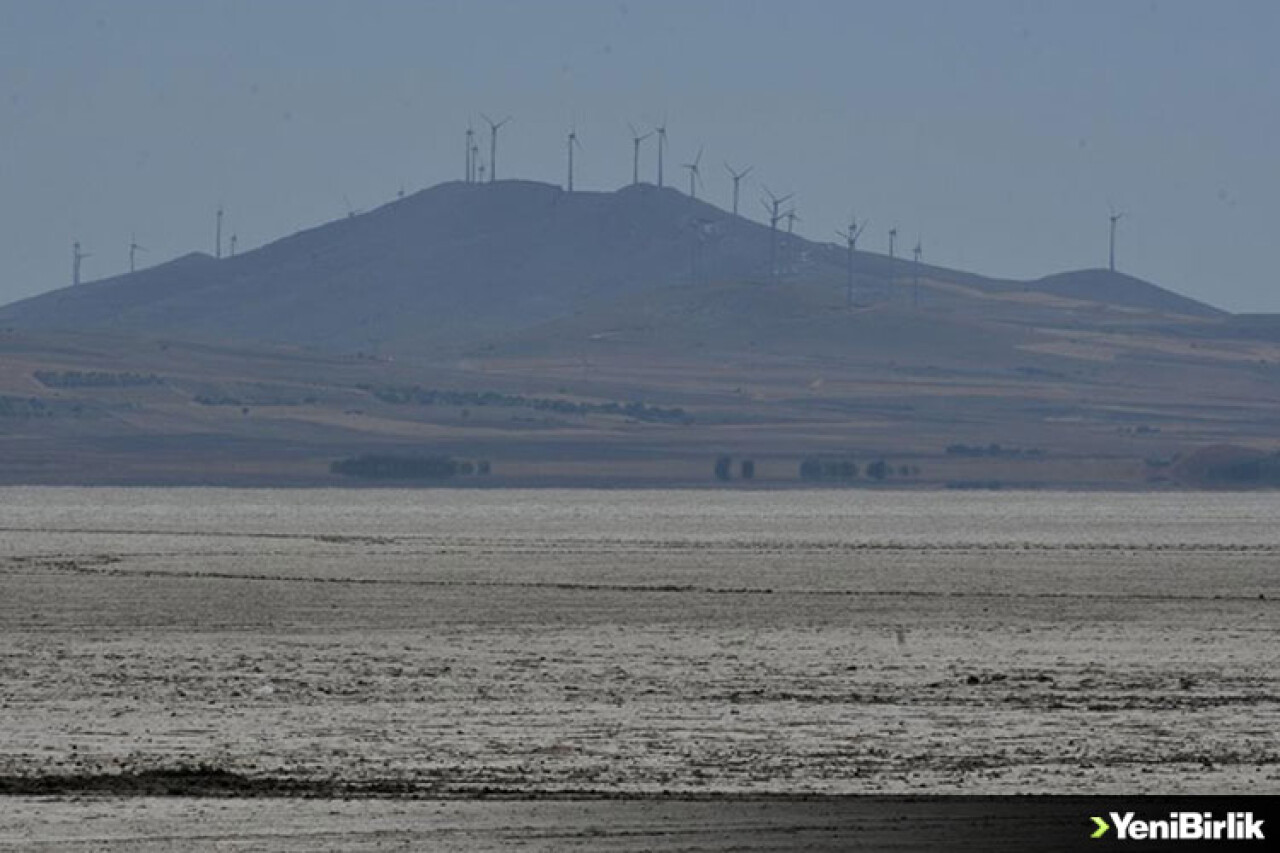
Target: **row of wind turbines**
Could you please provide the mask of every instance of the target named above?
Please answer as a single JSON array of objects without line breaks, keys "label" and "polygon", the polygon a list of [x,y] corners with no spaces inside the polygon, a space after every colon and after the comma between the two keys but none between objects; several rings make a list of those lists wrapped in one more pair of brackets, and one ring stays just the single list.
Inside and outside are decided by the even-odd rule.
[{"label": "row of wind turbines", "polygon": [[[489,166],[487,170],[480,156],[480,149],[475,128],[469,124],[465,132],[465,160],[464,181],[469,184],[497,181],[497,144],[499,131],[513,119],[509,115],[498,121],[481,112],[481,117],[489,128]],[[761,199],[770,226],[770,279],[776,283],[778,277],[777,240],[779,223],[786,219],[788,237],[793,235],[795,222],[800,219],[793,204],[783,211],[783,205],[794,198],[793,194],[778,196],[762,184],[766,198]],[[632,148],[632,185],[640,185],[640,165],[642,144],[649,139],[656,136],[656,187],[665,187],[665,153],[668,146],[666,121],[643,133],[632,123],[628,123]],[[868,224],[868,220],[859,221],[855,215],[851,215],[849,226],[836,232],[845,240],[848,254],[847,303],[852,307],[854,284],[854,258],[857,242]],[[571,125],[566,138],[567,180],[566,188],[571,194],[575,189],[575,155],[582,147],[576,127]],[[755,170],[753,165],[737,170],[727,160],[724,165],[732,183],[731,213],[740,216],[741,182]],[[692,162],[680,164],[688,172],[690,197],[696,199],[699,186],[704,186],[701,176],[701,160],[706,148],[700,146]],[[922,241],[918,239],[914,251],[916,288],[913,302],[918,305],[918,270],[923,251]],[[891,260],[895,258],[898,229],[894,227],[888,230],[889,241],[888,252]]]},{"label": "row of wind turbines", "polygon": [[[481,112],[481,117],[489,128],[489,165],[488,172],[481,158],[475,129],[469,124],[465,133],[465,181],[471,184],[497,181],[497,150],[498,132],[513,119],[509,115],[497,122]],[[668,143],[666,120],[643,133],[632,123],[627,124],[632,145],[632,185],[640,184],[640,163],[642,144],[649,139],[656,136],[657,157],[656,186],[665,187],[664,157]],[[776,239],[779,221],[787,219],[788,235],[793,233],[794,223],[799,220],[794,205],[783,212],[780,207],[793,198],[792,194],[779,197],[762,185],[767,199],[760,199],[768,217],[771,234],[771,278],[777,278]],[[857,242],[870,222],[851,215],[848,227],[835,232],[845,241],[849,260],[849,301],[852,302],[853,275],[853,260]],[[575,153],[583,149],[575,126],[571,126],[566,138],[567,172],[566,188],[569,193],[575,191]],[[724,164],[732,182],[731,212],[736,216],[740,215],[740,184],[755,169],[752,165],[738,171],[727,160]],[[699,186],[703,186],[700,163],[705,149],[700,147],[692,162],[680,164],[689,174],[689,197],[696,199]],[[1127,215],[1111,207],[1109,218],[1109,239],[1108,270],[1115,273],[1117,224]],[[923,251],[923,240],[918,237],[912,253],[916,268],[916,286],[912,301],[918,305],[918,270]],[[896,259],[897,226],[888,228],[888,258]]]},{"label": "row of wind turbines", "polygon": [[[481,117],[489,128],[489,156],[487,164],[482,158],[476,130],[469,123],[465,133],[465,156],[464,179],[466,183],[497,182],[497,147],[499,131],[513,120],[509,115],[496,121],[482,112]],[[778,196],[761,183],[765,196],[760,199],[770,227],[770,278],[775,284],[778,278],[777,245],[779,223],[786,219],[788,238],[793,235],[795,221],[801,221],[793,204],[783,211],[783,205],[792,200],[793,194]],[[665,155],[668,145],[666,120],[643,133],[632,123],[627,124],[632,145],[632,185],[640,185],[640,165],[642,145],[648,139],[657,137],[656,184],[659,189],[665,187]],[[848,268],[847,303],[852,307],[854,283],[854,260],[858,241],[870,222],[851,214],[848,226],[835,232],[846,243]],[[583,149],[575,126],[571,126],[566,138],[567,170],[567,192],[575,192],[575,153]],[[754,171],[754,166],[736,170],[727,160],[724,164],[732,182],[731,212],[739,217],[741,182]],[[705,148],[701,146],[691,162],[680,164],[688,173],[690,198],[696,199],[699,186],[704,186],[701,175],[701,162]],[[1109,218],[1109,244],[1108,267],[1113,273],[1116,269],[1116,246],[1117,224],[1127,215],[1111,207]],[[72,248],[72,285],[82,283],[82,263],[93,254],[83,251],[81,242],[75,241]],[[223,234],[224,207],[219,203],[215,215],[214,257],[223,258]],[[919,268],[923,252],[923,241],[918,237],[913,250],[914,274],[913,304],[918,305]],[[149,251],[132,234],[128,248],[129,273],[137,270],[137,253]],[[896,260],[897,226],[888,228],[888,258]],[[229,241],[229,258],[237,254],[237,234],[231,233]],[[355,216],[356,212],[347,201],[348,217]],[[405,197],[401,188],[397,198]]]},{"label": "row of wind turbines", "polygon": [[[510,115],[497,122],[481,112],[481,118],[489,127],[489,156],[488,165],[480,158],[481,151],[477,138],[477,131],[469,124],[465,132],[465,160],[464,181],[468,183],[493,182],[497,180],[497,144],[499,131],[513,119]],[[657,153],[656,185],[662,189],[665,185],[665,155],[667,147],[667,128],[665,122],[642,134],[633,123],[628,123],[632,148],[632,185],[640,184],[640,164],[642,144],[652,137],[656,137]],[[572,193],[575,188],[575,153],[582,150],[582,146],[575,126],[570,128],[566,138],[567,172],[566,189]],[[698,187],[703,185],[701,177],[701,161],[704,150],[701,146],[693,161],[681,165],[689,174],[689,195],[696,199]],[[753,167],[738,171],[726,162],[726,167],[733,182],[733,214],[739,213],[739,186],[742,179],[752,171]]]},{"label": "row of wind turbines", "polygon": [[[84,259],[91,257],[92,253],[83,251],[80,241],[74,241],[72,249],[72,285],[82,284],[82,266]],[[225,212],[223,206],[219,204],[215,216],[215,233],[214,256],[220,260],[223,256],[223,223]],[[137,269],[137,256],[139,252],[148,253],[148,249],[137,241],[136,234],[131,234],[128,246],[128,271],[133,274]],[[229,238],[229,257],[236,256],[238,237],[233,232]]]}]

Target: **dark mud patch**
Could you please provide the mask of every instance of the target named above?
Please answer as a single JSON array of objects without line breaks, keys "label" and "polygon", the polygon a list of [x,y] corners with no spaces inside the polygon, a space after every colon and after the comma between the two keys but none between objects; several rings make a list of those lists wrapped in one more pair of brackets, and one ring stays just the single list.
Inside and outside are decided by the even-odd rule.
[{"label": "dark mud patch", "polygon": [[394,796],[415,793],[415,788],[409,784],[390,781],[363,783],[340,782],[335,780],[305,780],[270,777],[248,776],[212,766],[196,766],[98,774],[64,774],[33,776],[0,776],[0,796],[46,796],[91,795],[141,797],[203,797],[236,798],[285,797],[298,798],[327,798],[361,796]]}]

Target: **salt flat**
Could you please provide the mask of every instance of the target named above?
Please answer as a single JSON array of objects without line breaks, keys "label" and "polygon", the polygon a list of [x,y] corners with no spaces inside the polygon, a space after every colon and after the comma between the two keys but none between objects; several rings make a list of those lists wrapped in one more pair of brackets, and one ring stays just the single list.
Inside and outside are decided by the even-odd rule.
[{"label": "salt flat", "polygon": [[[1042,493],[385,491],[0,489],[0,778],[66,777],[202,765],[251,777],[395,786],[407,796],[823,793],[1280,793],[1280,560],[1280,495]],[[31,840],[89,804],[63,798],[31,801],[0,818],[0,841]]]}]

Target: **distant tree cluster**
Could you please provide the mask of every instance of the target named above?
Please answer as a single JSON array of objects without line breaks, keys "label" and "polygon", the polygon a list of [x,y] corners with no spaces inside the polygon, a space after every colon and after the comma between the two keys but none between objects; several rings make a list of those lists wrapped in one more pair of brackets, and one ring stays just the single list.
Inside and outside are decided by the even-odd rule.
[{"label": "distant tree cluster", "polygon": [[34,397],[28,398],[4,395],[0,395],[0,417],[15,418],[32,418],[49,417],[53,415],[53,411],[42,399]]},{"label": "distant tree cluster", "polygon": [[78,371],[74,370],[62,371],[36,370],[33,374],[34,378],[46,387],[57,388],[108,388],[152,386],[164,384],[165,380],[161,377],[154,374],[144,374],[129,372]]},{"label": "distant tree cluster", "polygon": [[1117,428],[1117,432],[1123,435],[1153,435],[1161,433],[1160,427],[1153,427],[1146,424],[1141,424],[1137,426],[1123,426]]},{"label": "distant tree cluster", "polygon": [[980,445],[953,444],[946,447],[945,452],[949,455],[967,457],[984,457],[1031,458],[1045,456],[1044,449],[1032,448],[1002,447],[999,443],[992,443],[984,446]]},{"label": "distant tree cluster", "polygon": [[93,415],[93,410],[88,410],[78,401],[47,400],[37,397],[25,397],[6,395],[0,395],[0,418],[27,419],[37,419],[57,417],[85,417]]},{"label": "distant tree cluster", "polygon": [[554,398],[543,398],[489,391],[478,392],[426,389],[419,387],[361,385],[357,386],[383,402],[399,405],[411,404],[428,406],[435,405],[458,406],[527,408],[569,415],[599,414],[620,416],[648,422],[689,424],[694,419],[684,409],[677,407],[667,408],[647,405],[641,401],[594,403]]},{"label": "distant tree cluster", "polygon": [[859,474],[859,466],[850,459],[826,458],[815,456],[810,456],[803,459],[800,465],[799,472],[801,479],[809,481],[849,481],[857,478]]},{"label": "distant tree cluster", "polygon": [[1212,471],[1213,478],[1221,482],[1234,485],[1280,487],[1280,453],[1260,458],[1238,461],[1224,465]]},{"label": "distant tree cluster", "polygon": [[242,388],[243,397],[225,393],[221,388],[196,394],[192,399],[196,404],[208,406],[230,406],[234,407],[255,406],[295,406],[315,404],[318,400],[314,395],[298,396],[287,393],[287,389],[267,383],[258,383]]},{"label": "distant tree cluster", "polygon": [[1246,489],[1257,488],[1280,488],[1280,452],[1267,452],[1255,449],[1228,445],[1218,445],[1198,449],[1174,461],[1173,468],[1178,479],[1190,485],[1208,488]]},{"label": "distant tree cluster", "polygon": [[[733,479],[734,460],[732,456],[722,455],[716,458],[714,466],[714,473],[717,480],[728,482]],[[738,473],[739,477],[744,480],[752,480],[755,476],[755,461],[751,459],[744,459],[739,462]]]},{"label": "distant tree cluster", "polygon": [[[858,465],[851,458],[815,456],[805,457],[800,464],[799,473],[802,480],[817,482],[846,482],[858,479],[860,472]],[[881,457],[866,464],[862,472],[868,479],[879,482],[893,476],[906,477],[918,474],[920,470],[915,466],[903,464],[896,467]]]},{"label": "distant tree cluster", "polygon": [[330,470],[333,474],[371,479],[398,480],[443,480],[460,476],[487,475],[491,473],[491,463],[487,460],[462,460],[443,455],[412,456],[389,454],[364,454],[331,463]]}]

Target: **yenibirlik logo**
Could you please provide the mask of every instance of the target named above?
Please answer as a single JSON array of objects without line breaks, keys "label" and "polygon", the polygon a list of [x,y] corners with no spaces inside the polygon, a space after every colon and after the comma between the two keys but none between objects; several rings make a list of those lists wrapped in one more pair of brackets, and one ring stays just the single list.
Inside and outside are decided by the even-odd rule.
[{"label": "yenibirlik logo", "polygon": [[1253,812],[1230,812],[1222,819],[1215,819],[1212,812],[1170,812],[1167,819],[1138,819],[1133,812],[1121,813],[1109,812],[1111,824],[1098,815],[1091,818],[1096,828],[1090,837],[1096,839],[1105,837],[1114,828],[1116,840],[1128,841],[1161,840],[1221,840],[1240,841],[1265,840],[1263,829],[1264,820],[1254,818]]}]

